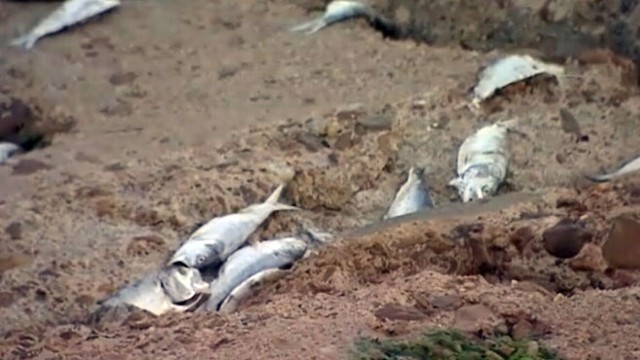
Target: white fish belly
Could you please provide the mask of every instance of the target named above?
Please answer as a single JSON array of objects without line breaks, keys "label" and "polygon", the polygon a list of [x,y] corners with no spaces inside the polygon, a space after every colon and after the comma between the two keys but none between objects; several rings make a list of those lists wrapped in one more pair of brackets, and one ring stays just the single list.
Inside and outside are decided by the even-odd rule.
[{"label": "white fish belly", "polygon": [[506,129],[494,125],[479,130],[478,132],[465,140],[459,150],[457,171],[459,176],[462,176],[468,168],[476,164],[489,163],[493,163],[506,170],[507,163],[506,142]]}]

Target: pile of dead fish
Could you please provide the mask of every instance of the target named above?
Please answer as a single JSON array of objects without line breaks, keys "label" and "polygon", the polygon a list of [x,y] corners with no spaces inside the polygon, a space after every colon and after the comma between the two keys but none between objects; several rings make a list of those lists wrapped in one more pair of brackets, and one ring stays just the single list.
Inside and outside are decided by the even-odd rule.
[{"label": "pile of dead fish", "polygon": [[314,241],[326,241],[328,235],[316,235],[308,231],[301,231],[295,236],[276,238],[247,245],[248,239],[273,212],[280,211],[296,211],[300,208],[278,202],[285,185],[280,185],[264,202],[248,206],[235,213],[214,218],[196,230],[175,252],[170,259],[157,273],[151,274],[123,288],[101,303],[101,312],[106,307],[133,306],[157,315],[169,312],[180,312],[190,310],[199,310],[229,312],[234,311],[239,302],[252,293],[256,286],[266,281],[271,281],[285,274],[285,269],[298,260],[307,255]]}]

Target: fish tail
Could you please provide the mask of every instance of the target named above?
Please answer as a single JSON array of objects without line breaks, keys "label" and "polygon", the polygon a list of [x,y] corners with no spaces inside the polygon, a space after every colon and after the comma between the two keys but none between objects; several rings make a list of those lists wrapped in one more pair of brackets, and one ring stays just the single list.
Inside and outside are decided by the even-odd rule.
[{"label": "fish tail", "polygon": [[612,179],[613,178],[613,174],[593,175],[587,174],[583,174],[584,177],[589,180],[593,182],[600,182],[598,183],[606,182]]},{"label": "fish tail", "polygon": [[519,124],[520,120],[519,118],[512,118],[514,119],[505,120],[497,122],[496,121],[496,125],[507,129],[510,130],[512,129]]},{"label": "fish tail", "polygon": [[312,20],[290,28],[289,31],[292,32],[303,32],[307,34],[312,34],[318,31],[327,26],[327,23],[324,18],[319,18]]},{"label": "fish tail", "polygon": [[26,34],[13,39],[10,43],[11,46],[18,47],[26,50],[30,50],[35,44],[38,39],[37,37],[32,35],[33,34]]},{"label": "fish tail", "polygon": [[269,205],[274,211],[295,210],[301,210],[297,207],[279,202],[279,200],[285,187],[285,184],[280,184],[276,190],[265,200],[264,204]]}]

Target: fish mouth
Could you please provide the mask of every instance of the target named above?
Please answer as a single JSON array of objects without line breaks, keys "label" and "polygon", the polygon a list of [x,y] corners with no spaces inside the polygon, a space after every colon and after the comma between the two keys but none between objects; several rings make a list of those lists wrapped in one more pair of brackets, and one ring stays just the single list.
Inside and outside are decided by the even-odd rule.
[{"label": "fish mouth", "polygon": [[208,298],[208,294],[202,293],[198,293],[186,300],[178,302],[173,302],[174,305],[180,307],[189,309],[193,309],[197,307],[201,304]]}]

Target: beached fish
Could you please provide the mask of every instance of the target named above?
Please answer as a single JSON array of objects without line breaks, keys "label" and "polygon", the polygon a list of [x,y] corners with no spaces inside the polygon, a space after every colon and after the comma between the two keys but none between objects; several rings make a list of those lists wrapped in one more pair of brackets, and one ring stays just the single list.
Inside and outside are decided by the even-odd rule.
[{"label": "beached fish", "polygon": [[527,55],[509,55],[494,62],[481,71],[477,85],[473,89],[472,106],[479,107],[479,103],[492,96],[497,90],[512,84],[544,73],[555,76],[560,81],[564,75],[565,71],[563,67],[559,65],[546,63]]},{"label": "beached fish", "polygon": [[584,175],[589,179],[593,181],[600,182],[605,182],[640,170],[640,157],[638,157],[624,163],[616,170],[612,172],[604,174],[596,175]]},{"label": "beached fish", "polygon": [[168,266],[155,273],[146,276],[139,280],[124,287],[107,299],[100,303],[101,307],[116,307],[122,305],[130,305],[147,311],[155,315],[160,315],[170,312],[183,312],[195,308],[200,302],[209,289],[209,284],[202,279],[199,270],[182,266]]},{"label": "beached fish", "polygon": [[418,172],[415,167],[411,167],[409,170],[407,179],[404,184],[400,187],[393,201],[383,219],[387,219],[412,213],[427,208],[433,208],[433,202],[429,192],[423,182],[421,176],[424,170],[420,169]]},{"label": "beached fish", "polygon": [[222,303],[219,308],[219,312],[224,313],[233,313],[243,301],[251,296],[256,292],[258,288],[267,283],[273,282],[283,277],[287,274],[287,270],[277,269],[279,268],[274,268],[262,271],[252,276],[243,282],[232,291]]},{"label": "beached fish", "polygon": [[22,148],[19,146],[13,143],[9,142],[0,142],[0,164],[4,163],[6,160],[12,156],[17,153],[22,152]]},{"label": "beached fish", "polygon": [[303,32],[307,34],[312,34],[332,24],[350,19],[362,17],[366,18],[370,23],[377,16],[373,9],[368,5],[359,1],[333,1],[328,4],[323,15],[315,19],[293,27],[289,30],[292,32]]},{"label": "beached fish", "polygon": [[11,41],[11,45],[27,49],[31,49],[40,38],[60,31],[75,24],[84,22],[90,18],[114,8],[120,5],[120,0],[67,0],[54,11],[41,21],[31,30],[27,33]]},{"label": "beached fish", "polygon": [[494,195],[506,176],[508,164],[508,155],[506,137],[509,127],[518,120],[513,120],[496,123],[483,127],[464,141],[459,150],[457,161],[457,171],[458,177],[449,182],[450,186],[456,187],[463,202],[467,202],[486,198]]},{"label": "beached fish", "polygon": [[218,272],[217,278],[212,281],[210,287],[210,295],[204,306],[204,310],[214,311],[218,310],[221,303],[228,297],[231,292],[250,277],[265,270],[272,269],[281,268],[292,265],[294,262],[303,257],[307,250],[307,245],[304,241],[294,237],[289,237],[280,239],[263,241],[254,245],[246,246],[236,251],[227,259]]},{"label": "beached fish", "polygon": [[244,244],[252,233],[275,211],[294,210],[300,210],[296,207],[277,202],[285,186],[281,184],[263,203],[250,205],[236,213],[214,218],[194,232],[181,246],[170,259],[169,264],[183,263],[187,266],[200,269],[223,262],[230,255]]}]

